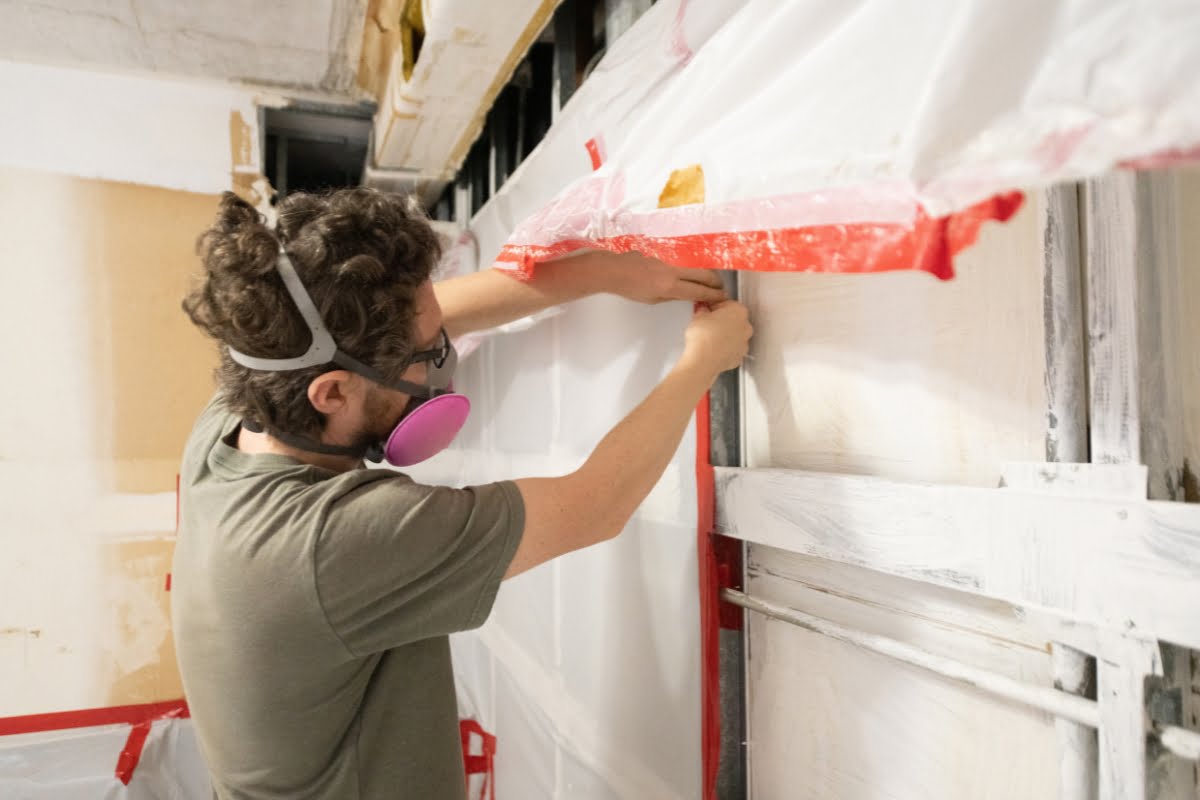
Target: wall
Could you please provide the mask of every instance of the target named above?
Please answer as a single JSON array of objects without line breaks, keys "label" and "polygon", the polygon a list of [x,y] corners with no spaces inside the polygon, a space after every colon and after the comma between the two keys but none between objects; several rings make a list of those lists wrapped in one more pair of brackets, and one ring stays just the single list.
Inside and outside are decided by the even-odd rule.
[{"label": "wall", "polygon": [[230,187],[230,172],[257,172],[256,109],[258,104],[279,105],[282,101],[276,94],[216,84],[117,74],[0,61],[0,98],[8,110],[0,130],[0,164],[55,173],[214,194]]},{"label": "wall", "polygon": [[[1175,170],[1176,200],[1175,227],[1178,233],[1178,249],[1182,290],[1178,296],[1181,346],[1173,350],[1179,359],[1175,374],[1178,378],[1183,418],[1184,445],[1183,449],[1184,463],[1183,482],[1184,498],[1188,502],[1200,502],[1200,416],[1200,349],[1194,345],[1200,341],[1200,227],[1194,223],[1200,216],[1200,167],[1192,166]],[[1200,651],[1191,650],[1190,655],[1191,696],[1184,703],[1185,722],[1194,730],[1200,730]],[[1193,765],[1193,785],[1200,786],[1200,765]]]},{"label": "wall", "polygon": [[181,450],[195,414],[211,394],[212,350],[178,307],[196,265],[195,237],[211,220],[220,190],[250,183],[258,174],[254,93],[228,87],[0,63],[0,102],[12,110],[0,132],[0,337],[7,345],[2,361],[7,382],[0,431],[0,631],[0,716],[167,700],[181,696],[169,627],[166,584],[175,527],[175,476]]},{"label": "wall", "polygon": [[[1005,226],[987,225],[977,246],[958,258],[959,278],[944,284],[920,273],[865,276],[745,274],[742,287],[757,327],[745,383],[746,466],[791,468],[995,487],[1003,460],[1046,460],[1041,247],[1036,192],[1023,210]],[[754,798],[939,800],[963,797],[1022,800],[1057,797],[1058,772],[1054,724],[1047,716],[979,693],[793,626],[748,614],[749,781]],[[1004,604],[753,545],[748,552],[749,593],[1033,683],[1051,686],[1048,644],[1023,626],[1018,610]]]},{"label": "wall", "polygon": [[1193,344],[1200,341],[1200,226],[1196,225],[1196,220],[1200,220],[1200,166],[1175,171],[1178,204],[1176,214],[1183,292],[1179,299],[1183,324],[1182,340],[1184,345],[1177,350],[1183,361],[1177,374],[1181,377],[1186,448],[1185,452],[1193,478],[1184,479],[1188,502],[1200,502],[1200,484],[1194,476],[1200,474],[1200,349]]}]

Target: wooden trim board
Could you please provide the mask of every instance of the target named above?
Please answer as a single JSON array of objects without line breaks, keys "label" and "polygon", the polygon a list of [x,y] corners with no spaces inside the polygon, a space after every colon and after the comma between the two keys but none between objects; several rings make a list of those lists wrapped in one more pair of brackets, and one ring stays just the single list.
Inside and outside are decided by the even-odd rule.
[{"label": "wooden trim board", "polygon": [[1200,508],[1168,502],[1052,495],[1030,491],[917,484],[875,478],[768,469],[716,468],[717,529],[724,535],[1032,607],[1101,628],[1145,639],[1161,639],[1191,647],[1200,647]]}]

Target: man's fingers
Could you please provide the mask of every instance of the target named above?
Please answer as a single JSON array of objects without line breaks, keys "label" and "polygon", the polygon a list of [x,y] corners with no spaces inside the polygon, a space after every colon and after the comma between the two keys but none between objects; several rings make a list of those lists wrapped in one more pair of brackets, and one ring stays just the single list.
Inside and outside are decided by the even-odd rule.
[{"label": "man's fingers", "polygon": [[699,283],[716,288],[720,288],[723,286],[719,273],[713,270],[705,269],[683,268],[678,268],[680,279],[684,281]]},{"label": "man's fingers", "polygon": [[678,281],[674,287],[675,299],[686,300],[694,302],[715,303],[728,299],[726,293],[722,288],[689,281]]}]

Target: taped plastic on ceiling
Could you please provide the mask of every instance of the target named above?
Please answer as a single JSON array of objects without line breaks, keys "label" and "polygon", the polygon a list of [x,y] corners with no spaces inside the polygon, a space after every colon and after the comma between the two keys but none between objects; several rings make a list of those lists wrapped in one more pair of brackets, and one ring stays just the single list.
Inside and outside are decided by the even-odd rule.
[{"label": "taped plastic on ceiling", "polygon": [[498,260],[525,277],[537,261],[584,246],[640,251],[696,267],[843,272],[920,269],[949,278],[954,254],[973,242],[983,220],[1007,220],[1021,200],[1012,191],[1095,175],[1113,167],[1200,158],[1200,5],[1186,0],[1159,0],[1137,4],[1097,0],[941,0],[923,3],[738,0],[715,2],[660,1],[618,42],[567,106],[553,131],[489,207],[483,226],[506,241]]},{"label": "taped plastic on ceiling", "polygon": [[[694,266],[857,272],[914,268],[949,277],[954,254],[972,243],[983,221],[1011,216],[1024,189],[1093,175],[1114,167],[1200,158],[1200,5],[1189,2],[1142,3],[955,0],[916,3],[747,0],[660,0],[618,41],[564,110],[542,143],[476,217],[452,253],[459,266],[496,264],[528,277],[539,260],[582,247],[638,250]],[[553,562],[505,583],[491,618],[481,630],[452,639],[462,714],[495,735],[495,792],[502,798],[690,798],[711,796],[715,758],[711,710],[714,670],[701,643],[696,438],[689,434],[654,492],[619,539]],[[418,480],[462,485],[510,477],[563,474],[579,466],[600,438],[652,388],[676,355],[688,308],[641,308],[607,297],[573,304],[541,326],[515,325],[509,335],[486,339],[462,366],[457,384],[479,407],[455,447],[413,472]]]}]

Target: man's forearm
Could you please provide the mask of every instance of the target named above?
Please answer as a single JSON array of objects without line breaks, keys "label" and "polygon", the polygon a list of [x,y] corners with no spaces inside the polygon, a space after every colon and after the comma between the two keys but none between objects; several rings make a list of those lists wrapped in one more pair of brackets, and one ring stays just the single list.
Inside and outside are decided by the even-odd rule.
[{"label": "man's forearm", "polygon": [[634,512],[653,488],[670,462],[686,430],[695,408],[716,377],[710,366],[685,359],[680,362],[637,408],[622,420],[598,445],[577,474],[602,500],[594,504],[599,511],[595,520],[596,532],[602,538],[613,536],[622,530]]},{"label": "man's forearm", "polygon": [[612,258],[609,254],[583,253],[557,260],[540,263],[531,279],[523,281],[494,268],[436,283],[435,291],[445,319],[445,327],[451,336],[492,328],[530,315],[547,308],[603,291],[605,286],[605,256]]},{"label": "man's forearm", "polygon": [[617,536],[659,479],[680,442],[695,406],[713,381],[712,368],[692,361],[681,362],[642,402],[599,443],[584,465],[569,475],[557,478],[526,478],[515,481],[524,501],[526,524],[522,542],[505,576],[510,577],[558,556]]}]

